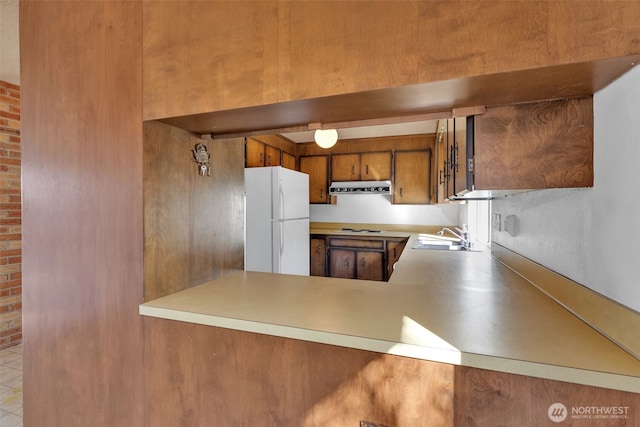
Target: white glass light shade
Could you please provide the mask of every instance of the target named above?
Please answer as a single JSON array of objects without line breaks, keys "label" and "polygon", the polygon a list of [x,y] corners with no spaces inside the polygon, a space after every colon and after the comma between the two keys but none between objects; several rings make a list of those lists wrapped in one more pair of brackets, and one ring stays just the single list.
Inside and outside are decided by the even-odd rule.
[{"label": "white glass light shade", "polygon": [[329,148],[335,145],[338,138],[338,134],[336,129],[328,129],[324,130],[320,129],[317,129],[314,134],[314,139],[318,146],[322,148]]}]

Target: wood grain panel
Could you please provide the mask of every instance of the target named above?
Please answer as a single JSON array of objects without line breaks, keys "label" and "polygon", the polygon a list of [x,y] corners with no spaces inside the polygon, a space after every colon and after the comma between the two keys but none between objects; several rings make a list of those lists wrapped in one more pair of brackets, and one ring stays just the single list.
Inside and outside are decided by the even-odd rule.
[{"label": "wood grain panel", "polygon": [[[144,122],[144,209],[145,221],[144,292],[145,300],[154,299],[204,282],[243,268],[244,190],[244,138],[204,141],[185,131],[157,122]],[[211,177],[202,177],[191,153],[197,143],[205,143],[211,156]]]},{"label": "wood grain panel", "polygon": [[559,63],[580,62],[597,58],[606,58],[638,53],[640,49],[640,40],[638,36],[637,24],[640,20],[640,3],[635,1],[618,1],[596,2],[585,0],[567,2],[548,2],[546,6],[548,10],[548,43],[547,47],[551,63]]},{"label": "wood grain panel", "polygon": [[[640,425],[640,394],[620,391],[493,371],[457,366],[455,370],[455,425],[460,427],[483,426],[491,427],[496,426],[547,427],[560,425],[587,426],[623,426],[627,427]],[[562,422],[558,419],[552,421],[548,414],[549,408],[553,403],[562,403],[566,409],[567,418]],[[621,417],[584,416],[585,412],[612,411],[615,407],[617,412],[621,412]]]},{"label": "wood grain panel", "polygon": [[573,187],[588,187],[593,185],[593,98],[576,99],[488,108],[484,115],[476,117],[475,136],[475,189],[515,189]]},{"label": "wood grain panel", "polygon": [[278,67],[279,83],[279,102],[300,99],[312,98],[417,83],[417,52],[419,48],[416,37],[416,29],[419,25],[418,2],[413,1],[393,2],[332,2],[304,1],[290,2],[280,1],[278,5],[279,11],[279,52],[287,59]]},{"label": "wood grain panel", "polygon": [[519,376],[498,372],[458,366],[455,370],[455,425],[460,427],[501,426],[516,426],[525,427],[530,426],[530,396],[529,377]]},{"label": "wood grain panel", "polygon": [[423,47],[416,53],[419,57],[418,81],[433,81],[533,68],[550,65],[547,46],[548,7],[546,2],[508,2],[431,1],[420,3],[419,15],[421,24],[417,27],[417,36]]},{"label": "wood grain panel", "polygon": [[285,426],[358,426],[361,419],[392,426],[430,426],[445,427],[453,425],[453,367],[443,364],[295,340],[159,319],[145,318],[145,374],[147,426],[170,425],[206,426],[212,425]]},{"label": "wood grain panel", "polygon": [[277,6],[275,1],[186,1],[178,2],[156,1],[144,1],[143,5],[144,21],[144,119],[153,119],[277,102]]},{"label": "wood grain panel", "polygon": [[[528,382],[530,386],[531,406],[531,426],[554,426],[563,425],[616,426],[623,427],[640,426],[640,394],[619,391],[535,378],[530,378]],[[567,419],[562,423],[552,422],[548,416],[548,409],[554,403],[561,403],[567,408]]]},{"label": "wood grain panel", "polygon": [[142,323],[137,307],[142,301],[143,268],[142,85],[141,77],[142,13],[140,2],[54,2],[20,1],[20,16],[22,123],[23,212],[24,426],[143,426]]}]

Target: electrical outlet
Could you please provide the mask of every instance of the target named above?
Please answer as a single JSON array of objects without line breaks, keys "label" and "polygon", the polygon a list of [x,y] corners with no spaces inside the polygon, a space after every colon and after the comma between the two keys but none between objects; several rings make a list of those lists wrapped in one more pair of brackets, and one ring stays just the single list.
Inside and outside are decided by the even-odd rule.
[{"label": "electrical outlet", "polygon": [[494,213],[492,217],[492,229],[496,231],[501,231],[501,215],[497,213]]}]

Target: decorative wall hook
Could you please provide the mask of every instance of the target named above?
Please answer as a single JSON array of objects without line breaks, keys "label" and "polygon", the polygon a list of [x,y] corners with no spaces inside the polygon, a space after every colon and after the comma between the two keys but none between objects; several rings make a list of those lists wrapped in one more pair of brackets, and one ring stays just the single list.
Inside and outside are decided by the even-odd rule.
[{"label": "decorative wall hook", "polygon": [[197,143],[193,151],[194,161],[199,165],[199,174],[203,176],[211,176],[211,166],[210,161],[211,155],[208,153],[206,145],[202,143]]}]

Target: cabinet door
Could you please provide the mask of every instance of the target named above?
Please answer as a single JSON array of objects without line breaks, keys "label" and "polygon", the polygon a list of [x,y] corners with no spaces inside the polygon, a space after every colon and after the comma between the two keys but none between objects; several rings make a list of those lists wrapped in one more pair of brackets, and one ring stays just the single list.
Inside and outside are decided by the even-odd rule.
[{"label": "cabinet door", "polygon": [[326,276],[326,242],[324,238],[310,238],[310,276]]},{"label": "cabinet door", "polygon": [[357,274],[357,279],[366,280],[371,280],[384,281],[384,269],[385,265],[384,260],[384,252],[372,251],[356,251],[357,259],[357,264],[356,268]]},{"label": "cabinet door", "polygon": [[400,241],[395,241],[387,240],[387,271],[385,280],[388,280],[392,273],[394,269],[394,265],[398,260],[407,242],[407,239]]},{"label": "cabinet door", "polygon": [[355,279],[357,278],[356,273],[356,251],[354,250],[331,248],[329,250],[329,273],[330,277]]},{"label": "cabinet door", "polygon": [[310,203],[328,203],[327,185],[328,169],[328,156],[324,155],[318,156],[306,156],[300,157],[300,171],[309,174],[309,191]]},{"label": "cabinet door", "polygon": [[427,204],[431,202],[430,193],[431,155],[430,150],[418,150],[414,151],[407,151],[395,152],[394,159],[394,169],[393,204]]},{"label": "cabinet door", "polygon": [[296,160],[295,156],[289,153],[283,151],[282,154],[282,166],[288,169],[295,170],[296,170]]},{"label": "cabinet door", "polygon": [[265,145],[265,166],[281,166],[281,150],[275,147],[269,145]]},{"label": "cabinet door", "polygon": [[454,194],[459,194],[464,192],[467,188],[467,175],[466,152],[466,137],[467,139],[466,130],[466,117],[453,118],[454,126],[454,151],[453,155],[454,159],[453,171],[452,172],[454,183]]},{"label": "cabinet door", "polygon": [[340,154],[331,156],[331,175],[332,181],[356,181],[360,180],[360,154]]},{"label": "cabinet door", "polygon": [[360,179],[366,181],[387,180],[391,180],[391,152],[373,152],[369,153],[362,153],[360,157]]},{"label": "cabinet door", "polygon": [[265,144],[261,142],[251,138],[247,138],[245,145],[245,167],[265,167]]},{"label": "cabinet door", "polygon": [[445,202],[448,196],[446,188],[448,178],[450,173],[449,169],[448,148],[448,139],[447,119],[438,121],[435,145],[436,165],[435,186],[435,192],[436,202],[441,203]]}]

